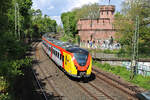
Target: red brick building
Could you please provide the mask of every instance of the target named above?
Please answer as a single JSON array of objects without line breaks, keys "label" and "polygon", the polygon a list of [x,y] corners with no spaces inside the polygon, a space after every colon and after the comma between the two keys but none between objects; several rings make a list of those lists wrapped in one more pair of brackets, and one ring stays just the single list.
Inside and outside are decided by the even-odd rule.
[{"label": "red brick building", "polygon": [[96,19],[80,19],[77,24],[78,33],[82,42],[86,42],[90,40],[95,40],[96,43],[97,41],[98,40],[102,41],[110,39],[111,35],[114,39],[115,35],[115,30],[113,26],[114,17],[115,7],[114,5],[100,5],[100,18]]}]

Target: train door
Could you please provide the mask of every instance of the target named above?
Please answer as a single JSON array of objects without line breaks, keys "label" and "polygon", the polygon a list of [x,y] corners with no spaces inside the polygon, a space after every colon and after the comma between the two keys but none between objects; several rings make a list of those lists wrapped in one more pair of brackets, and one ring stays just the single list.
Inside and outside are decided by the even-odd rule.
[{"label": "train door", "polygon": [[55,47],[52,47],[52,58],[55,62],[56,61],[55,57],[56,59],[55,54],[56,50],[55,52]]},{"label": "train door", "polygon": [[62,66],[62,58],[61,51],[59,49],[57,58],[58,60],[58,65],[61,66]]},{"label": "train door", "polygon": [[50,58],[51,55],[51,45],[48,45],[48,54]]},{"label": "train door", "polygon": [[59,49],[56,49],[56,56],[55,54],[56,58],[56,63],[60,66],[62,66],[61,53]]},{"label": "train door", "polygon": [[69,54],[65,53],[64,58],[64,69],[69,73],[71,73],[71,56]]}]

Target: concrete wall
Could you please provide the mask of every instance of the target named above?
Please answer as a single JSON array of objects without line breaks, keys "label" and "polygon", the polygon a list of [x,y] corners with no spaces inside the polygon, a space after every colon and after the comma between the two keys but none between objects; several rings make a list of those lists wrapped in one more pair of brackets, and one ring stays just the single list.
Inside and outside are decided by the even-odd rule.
[{"label": "concrete wall", "polygon": [[[138,69],[137,67],[138,71],[138,74],[140,74],[144,76],[150,76],[150,62],[138,62]],[[127,61],[102,61],[102,63],[109,63],[111,65],[116,65],[125,67],[129,70],[130,70],[131,62]]]}]

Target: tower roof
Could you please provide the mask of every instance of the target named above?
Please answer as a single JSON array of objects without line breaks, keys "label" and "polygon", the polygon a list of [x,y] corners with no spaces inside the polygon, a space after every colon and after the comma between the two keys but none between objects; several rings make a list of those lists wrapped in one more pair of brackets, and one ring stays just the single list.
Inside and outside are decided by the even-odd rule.
[{"label": "tower roof", "polygon": [[111,11],[109,10],[114,11],[115,11],[115,5],[100,5],[100,11],[109,11],[107,10]]}]

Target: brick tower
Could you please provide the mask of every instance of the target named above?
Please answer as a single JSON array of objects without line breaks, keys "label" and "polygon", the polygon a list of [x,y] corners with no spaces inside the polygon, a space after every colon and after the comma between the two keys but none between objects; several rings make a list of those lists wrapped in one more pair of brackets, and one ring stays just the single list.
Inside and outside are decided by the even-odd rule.
[{"label": "brick tower", "polygon": [[82,42],[86,42],[90,40],[94,40],[95,42],[99,40],[99,41],[103,42],[105,40],[111,39],[109,38],[111,37],[115,38],[115,30],[113,26],[114,17],[115,7],[114,5],[100,5],[100,18],[96,19],[80,19],[77,24],[78,33],[80,37],[81,41]]}]

